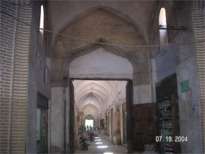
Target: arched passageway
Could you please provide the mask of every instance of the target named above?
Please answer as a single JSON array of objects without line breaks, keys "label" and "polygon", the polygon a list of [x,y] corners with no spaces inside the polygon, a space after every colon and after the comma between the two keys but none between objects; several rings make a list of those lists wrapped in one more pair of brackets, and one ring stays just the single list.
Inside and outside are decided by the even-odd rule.
[{"label": "arched passageway", "polygon": [[[12,1],[2,0],[0,4],[0,37],[0,143],[0,153],[8,154],[13,153],[61,153],[81,152],[81,141],[83,134],[88,137],[89,145],[87,153],[102,153],[106,154],[136,151],[142,153],[150,153],[154,151],[158,153],[204,153],[205,146],[204,141],[204,108],[204,45],[204,2],[200,0],[180,1],[173,0],[165,1],[160,0],[144,1],[131,0],[123,1],[85,0],[83,2],[70,0],[63,1],[47,0],[38,0]],[[92,134],[99,135],[92,141]]]},{"label": "arched passageway", "polygon": [[[70,72],[69,74],[72,79],[74,99],[73,108],[72,106],[74,116],[72,122],[74,122],[72,128],[69,129],[75,129],[73,138],[74,146],[77,151],[81,149],[81,137],[85,135],[89,138],[89,135],[93,133],[96,137],[99,136],[106,136],[110,141],[112,143],[117,145],[128,144],[128,148],[131,148],[131,134],[127,133],[133,130],[125,128],[132,128],[130,119],[131,111],[132,99],[128,99],[127,95],[131,96],[133,92],[131,87],[132,85],[133,68],[131,63],[125,58],[116,55],[111,52],[107,51],[103,48],[98,48],[82,56],[80,56],[73,60],[70,65]],[[85,118],[91,114],[95,123],[94,128],[85,127],[84,122]],[[129,114],[126,110],[130,110]],[[130,84],[130,87],[127,86]]]}]

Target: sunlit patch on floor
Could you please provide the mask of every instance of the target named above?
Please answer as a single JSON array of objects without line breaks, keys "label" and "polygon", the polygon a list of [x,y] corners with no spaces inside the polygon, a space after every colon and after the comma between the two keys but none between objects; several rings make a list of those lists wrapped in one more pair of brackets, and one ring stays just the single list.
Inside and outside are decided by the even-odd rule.
[{"label": "sunlit patch on floor", "polygon": [[99,142],[103,140],[100,139],[95,139],[95,142]]},{"label": "sunlit patch on floor", "polygon": [[115,154],[112,152],[105,152],[102,154]]},{"label": "sunlit patch on floor", "polygon": [[109,147],[106,145],[100,145],[96,147],[99,149],[104,149]]},{"label": "sunlit patch on floor", "polygon": [[103,144],[103,142],[97,142],[94,144],[98,145]]}]

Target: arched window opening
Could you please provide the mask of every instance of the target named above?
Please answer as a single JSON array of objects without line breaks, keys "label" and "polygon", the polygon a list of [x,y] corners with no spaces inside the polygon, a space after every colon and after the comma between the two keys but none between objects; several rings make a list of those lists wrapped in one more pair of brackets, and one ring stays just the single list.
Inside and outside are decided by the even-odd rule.
[{"label": "arched window opening", "polygon": [[45,6],[41,5],[40,16],[40,22],[39,29],[42,34],[44,31],[44,7]]},{"label": "arched window opening", "polygon": [[166,16],[166,12],[165,8],[161,8],[159,18],[159,22],[160,28],[167,28],[167,21]]},{"label": "arched window opening", "polygon": [[163,45],[168,43],[167,30],[167,21],[166,14],[166,10],[165,8],[161,8],[159,16],[159,33],[160,37],[159,35],[160,39],[160,45]]}]

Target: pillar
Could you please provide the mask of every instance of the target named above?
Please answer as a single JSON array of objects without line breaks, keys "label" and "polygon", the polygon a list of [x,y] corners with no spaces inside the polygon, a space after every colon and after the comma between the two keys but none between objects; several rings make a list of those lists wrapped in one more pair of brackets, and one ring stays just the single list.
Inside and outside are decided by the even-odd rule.
[{"label": "pillar", "polygon": [[51,153],[60,152],[64,152],[68,151],[69,139],[69,116],[68,112],[69,108],[69,100],[68,94],[69,96],[69,90],[68,86],[64,83],[60,85],[55,85],[51,87],[51,102],[49,110],[50,114],[50,120],[49,124],[50,132],[50,150]]},{"label": "pillar", "polygon": [[202,135],[202,145],[198,145],[201,146],[202,146],[203,152],[204,154],[205,150],[205,72],[205,59],[205,41],[204,43],[205,35],[204,27],[205,25],[205,8],[204,1],[195,1],[193,6],[192,13],[192,19],[194,34],[195,38],[196,54],[197,69],[199,81],[200,91],[200,111]]}]

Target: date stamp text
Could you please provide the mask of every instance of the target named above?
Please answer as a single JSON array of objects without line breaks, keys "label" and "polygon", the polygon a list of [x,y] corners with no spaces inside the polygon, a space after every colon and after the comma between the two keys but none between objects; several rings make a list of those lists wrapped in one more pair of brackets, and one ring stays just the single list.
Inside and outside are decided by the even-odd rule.
[{"label": "date stamp text", "polygon": [[169,142],[169,143],[173,142],[178,143],[178,142],[183,143],[184,142],[188,142],[188,137],[186,136],[156,136],[155,139],[156,142]]}]

